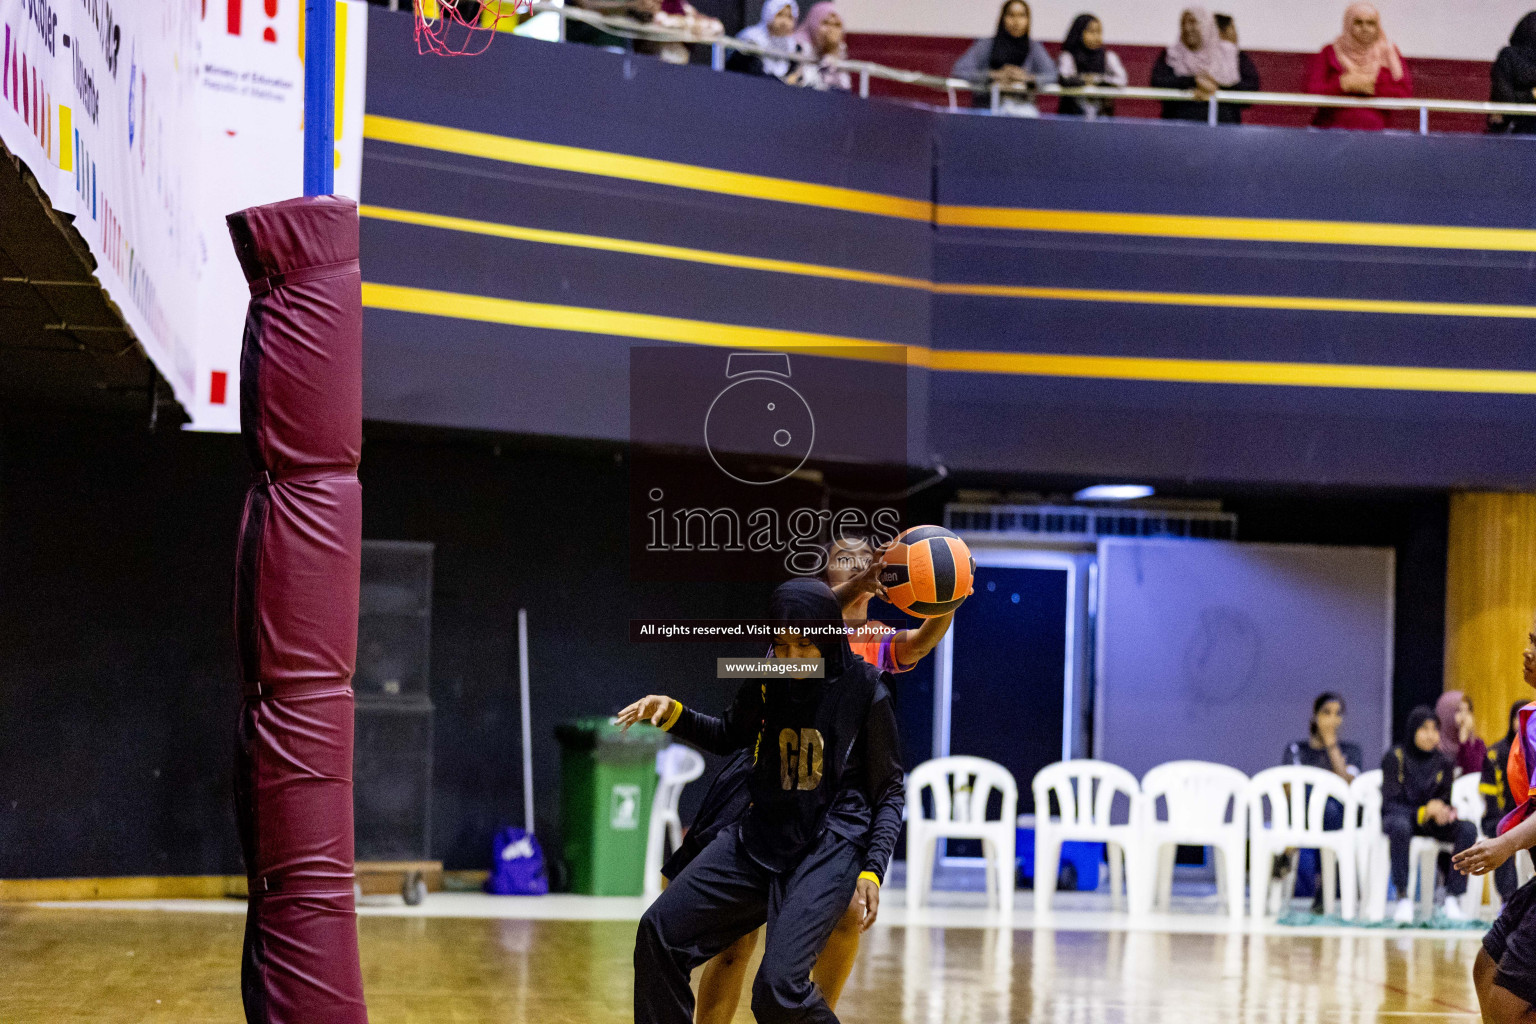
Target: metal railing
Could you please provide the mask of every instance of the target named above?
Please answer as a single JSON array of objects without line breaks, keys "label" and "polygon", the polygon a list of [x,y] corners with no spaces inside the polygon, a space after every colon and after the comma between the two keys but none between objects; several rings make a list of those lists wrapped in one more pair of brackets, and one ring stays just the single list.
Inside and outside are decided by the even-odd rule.
[{"label": "metal railing", "polygon": [[[960,94],[988,94],[992,112],[999,110],[1006,95],[1029,99],[1041,96],[1077,97],[1101,99],[1201,102],[1207,104],[1207,123],[1217,124],[1221,105],[1354,108],[1419,111],[1419,133],[1428,134],[1430,113],[1536,116],[1536,103],[1515,104],[1427,98],[1377,98],[1265,92],[1220,91],[1206,98],[1193,90],[1142,87],[1066,86],[1011,87],[890,67],[869,61],[828,58],[821,61],[800,59],[799,63],[825,63],[856,76],[858,94],[867,99],[871,79],[924,88],[945,94],[947,110],[960,110]],[[733,37],[702,38],[582,9],[538,2],[531,9],[536,13],[552,13],[564,20],[576,20],[614,36],[639,41],[711,46],[713,68],[724,70],[727,50],[777,60],[798,60]]]}]

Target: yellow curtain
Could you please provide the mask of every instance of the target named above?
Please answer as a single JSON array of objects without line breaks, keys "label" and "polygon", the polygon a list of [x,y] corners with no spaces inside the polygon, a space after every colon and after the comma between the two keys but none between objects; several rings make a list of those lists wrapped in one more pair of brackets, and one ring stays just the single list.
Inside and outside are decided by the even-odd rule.
[{"label": "yellow curtain", "polygon": [[1472,699],[1479,733],[1489,745],[1503,736],[1507,726],[1507,710],[1515,699],[1536,697],[1523,683],[1521,658],[1536,607],[1536,495],[1520,493],[1459,493],[1451,496],[1447,563],[1445,689],[1460,689]]}]

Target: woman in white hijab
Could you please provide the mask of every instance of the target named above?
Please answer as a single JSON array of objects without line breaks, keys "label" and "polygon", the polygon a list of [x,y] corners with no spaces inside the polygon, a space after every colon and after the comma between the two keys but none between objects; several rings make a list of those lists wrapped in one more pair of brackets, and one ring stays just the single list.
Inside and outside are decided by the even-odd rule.
[{"label": "woman in white hijab", "polygon": [[801,62],[791,59],[807,55],[803,40],[795,33],[799,17],[799,9],[796,0],[767,0],[763,7],[759,22],[739,33],[737,38],[771,52],[761,57],[764,73],[780,79],[798,80]]},{"label": "woman in white hijab", "polygon": [[[1213,14],[1202,6],[1191,6],[1181,12],[1179,38],[1160,54],[1152,72],[1150,84],[1155,88],[1194,90],[1197,100],[1163,101],[1162,118],[1204,121],[1208,118],[1208,99],[1220,89],[1256,91],[1259,83],[1244,81],[1237,45],[1221,37]],[[1241,109],[1232,104],[1221,104],[1218,109],[1218,123],[1241,123]]]}]

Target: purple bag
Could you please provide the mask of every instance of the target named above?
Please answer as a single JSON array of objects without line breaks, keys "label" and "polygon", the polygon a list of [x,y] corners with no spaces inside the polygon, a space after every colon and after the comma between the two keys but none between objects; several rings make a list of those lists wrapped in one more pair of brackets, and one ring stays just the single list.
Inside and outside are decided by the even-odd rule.
[{"label": "purple bag", "polygon": [[498,831],[493,842],[493,865],[485,886],[487,893],[498,895],[545,895],[549,890],[541,846],[535,836],[521,828],[509,826]]}]

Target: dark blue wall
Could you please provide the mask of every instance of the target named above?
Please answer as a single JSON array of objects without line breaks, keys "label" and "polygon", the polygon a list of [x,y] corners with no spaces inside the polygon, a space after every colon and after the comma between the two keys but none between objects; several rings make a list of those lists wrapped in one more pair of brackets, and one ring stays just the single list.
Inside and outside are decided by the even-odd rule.
[{"label": "dark blue wall", "polygon": [[[710,251],[733,263],[754,256],[913,279],[903,286],[514,239],[363,217],[365,281],[574,309],[701,320],[731,345],[738,326],[919,346],[917,365],[950,352],[1156,357],[1226,368],[1232,361],[1518,371],[1484,392],[1279,386],[1271,383],[1172,383],[1115,372],[1103,379],[941,369],[915,371],[909,461],[988,471],[1242,482],[1449,487],[1536,487],[1536,458],[1524,442],[1535,389],[1536,233],[1518,235],[1509,250],[1477,238],[1456,249],[1427,239],[1395,245],[1360,244],[1350,224],[1536,229],[1536,152],[1529,140],[1352,133],[1134,122],[1032,121],[961,115],[789,89],[771,81],[508,37],[472,61],[418,56],[406,17],[380,13],[370,21],[369,115],[592,151],[590,172],[388,141],[366,132],[363,187],[365,205]],[[626,439],[627,348],[656,334],[485,322],[451,304],[432,315],[383,309],[366,296],[367,414],[376,420],[615,440]],[[1208,237],[947,226],[955,206],[1277,219],[1306,239],[1305,221],[1343,222],[1343,242],[1245,240],[1220,226]],[[699,187],[674,169],[646,181],[614,176],[601,162],[612,153],[940,204],[935,219],[859,212]],[[1218,308],[1198,301],[1112,301],[945,293],[945,284],[1293,298],[1499,304],[1523,309],[1511,317],[1317,309]]]}]

